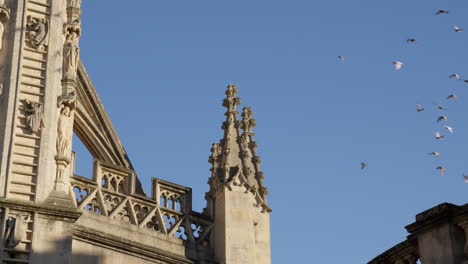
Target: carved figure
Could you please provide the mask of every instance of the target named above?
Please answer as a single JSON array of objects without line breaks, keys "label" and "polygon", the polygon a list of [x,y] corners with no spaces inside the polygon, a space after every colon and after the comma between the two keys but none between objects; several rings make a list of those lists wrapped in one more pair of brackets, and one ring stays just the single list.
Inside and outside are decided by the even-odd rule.
[{"label": "carved figure", "polygon": [[71,109],[68,105],[64,105],[60,112],[60,115],[58,119],[58,131],[56,147],[57,149],[57,155],[67,157],[70,151],[70,147],[72,135],[71,113]]},{"label": "carved figure", "polygon": [[15,248],[22,240],[23,242],[26,232],[24,224],[25,222],[26,224],[28,217],[26,216],[21,214],[17,214],[16,218],[12,217],[8,218],[7,222],[6,220],[4,246],[7,248]]},{"label": "carved figure", "polygon": [[24,109],[26,113],[26,124],[29,129],[34,133],[38,133],[39,130],[43,127],[44,127],[43,116],[43,107],[41,103],[37,102],[31,102],[27,100],[26,102],[26,106]]},{"label": "carved figure", "polygon": [[29,31],[27,35],[32,46],[37,49],[42,46],[46,44],[46,40],[48,33],[48,23],[46,19],[31,18],[31,22],[27,24],[27,28]]},{"label": "carved figure", "polygon": [[80,33],[80,21],[75,21],[66,25],[65,28],[66,40],[64,44],[64,52],[63,57],[64,55],[63,68],[63,74],[64,78],[69,79],[75,79],[77,71],[79,56],[78,38]]},{"label": "carved figure", "polygon": [[5,30],[5,23],[10,20],[10,9],[3,5],[4,6],[0,6],[0,52],[3,48],[3,38]]}]

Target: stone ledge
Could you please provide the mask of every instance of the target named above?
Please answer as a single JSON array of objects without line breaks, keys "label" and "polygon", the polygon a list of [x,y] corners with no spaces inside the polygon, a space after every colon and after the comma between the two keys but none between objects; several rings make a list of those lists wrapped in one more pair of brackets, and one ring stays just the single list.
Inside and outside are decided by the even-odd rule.
[{"label": "stone ledge", "polygon": [[101,233],[92,229],[87,228],[80,226],[75,226],[73,232],[73,239],[79,240],[88,243],[120,252],[125,254],[152,261],[159,261],[155,263],[188,264],[194,264],[195,262],[186,258],[185,257],[173,254],[167,252],[156,248],[143,245],[126,239],[121,237]]},{"label": "stone ledge", "polygon": [[21,211],[35,212],[39,213],[39,216],[47,216],[47,218],[51,218],[55,219],[74,223],[82,214],[82,213],[78,211],[74,208],[68,208],[53,206],[55,207],[44,204],[37,204],[33,202],[29,202],[17,200],[10,200],[12,199],[5,200],[4,198],[0,198],[0,207],[5,207]]}]

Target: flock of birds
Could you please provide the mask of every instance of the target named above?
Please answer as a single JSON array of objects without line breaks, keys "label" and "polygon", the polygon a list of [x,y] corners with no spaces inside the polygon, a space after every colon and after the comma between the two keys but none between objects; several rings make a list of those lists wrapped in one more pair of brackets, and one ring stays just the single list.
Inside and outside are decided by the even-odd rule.
[{"label": "flock of birds", "polygon": [[[392,61],[391,63],[395,70],[399,70],[403,67],[404,63],[400,61]],[[459,80],[468,83],[468,79],[462,79],[459,74],[454,73],[448,76],[449,78]],[[436,122],[438,123],[442,122],[447,123],[449,118],[445,115],[441,115],[437,117]],[[445,175],[447,168],[439,165],[435,169],[439,171],[443,177]],[[441,140],[447,136],[442,135],[440,131],[435,131],[435,140]],[[454,128],[444,124],[441,128],[446,130],[450,133],[454,133]],[[458,96],[455,94],[450,94],[445,98],[448,100],[458,100]],[[421,112],[425,110],[421,104],[416,104],[416,112]],[[438,10],[434,15],[449,14],[449,11],[445,10]],[[444,106],[440,105],[441,104],[434,103],[437,109],[442,110],[448,110]],[[453,26],[453,30],[457,33],[459,33],[463,31],[459,26]],[[436,157],[440,157],[441,153],[435,151],[428,154]],[[369,164],[366,162],[360,162],[361,169],[365,169]],[[412,43],[417,42],[416,38],[408,38],[405,42]],[[465,183],[468,183],[468,175],[464,174],[463,175]],[[342,61],[346,60],[344,56],[337,56]]]}]

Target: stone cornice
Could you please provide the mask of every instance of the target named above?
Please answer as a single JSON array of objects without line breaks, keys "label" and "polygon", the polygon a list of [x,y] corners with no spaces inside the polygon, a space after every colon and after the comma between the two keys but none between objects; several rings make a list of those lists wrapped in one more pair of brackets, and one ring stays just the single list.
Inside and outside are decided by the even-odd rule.
[{"label": "stone cornice", "polygon": [[79,240],[88,243],[120,252],[127,255],[131,255],[140,258],[158,262],[154,263],[187,264],[193,264],[195,262],[184,257],[161,250],[157,248],[151,247],[120,237],[102,233],[95,230],[80,226],[75,226],[73,232],[73,239]]},{"label": "stone cornice", "polygon": [[66,208],[55,206],[51,206],[42,204],[42,205],[31,202],[28,202],[16,200],[6,200],[2,198],[0,200],[0,207],[5,207],[16,210],[30,212],[37,212],[41,216],[46,216],[47,218],[51,218],[58,219],[64,221],[70,222],[74,222],[83,214],[77,211],[73,208]]}]

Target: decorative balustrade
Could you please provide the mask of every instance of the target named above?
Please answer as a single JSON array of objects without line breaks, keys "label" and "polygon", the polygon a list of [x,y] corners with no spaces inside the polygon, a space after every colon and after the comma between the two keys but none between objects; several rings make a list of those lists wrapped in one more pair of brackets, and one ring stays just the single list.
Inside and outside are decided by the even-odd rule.
[{"label": "decorative balustrade", "polygon": [[210,239],[213,222],[206,216],[191,210],[191,189],[189,188],[155,178],[152,179],[152,198],[144,197],[133,193],[135,181],[135,176],[133,171],[100,162],[95,162],[93,180],[76,175],[71,178],[71,184],[75,197],[76,206],[83,211],[119,221],[130,225],[134,225],[145,230],[179,238],[188,242],[204,246],[211,246]]}]

